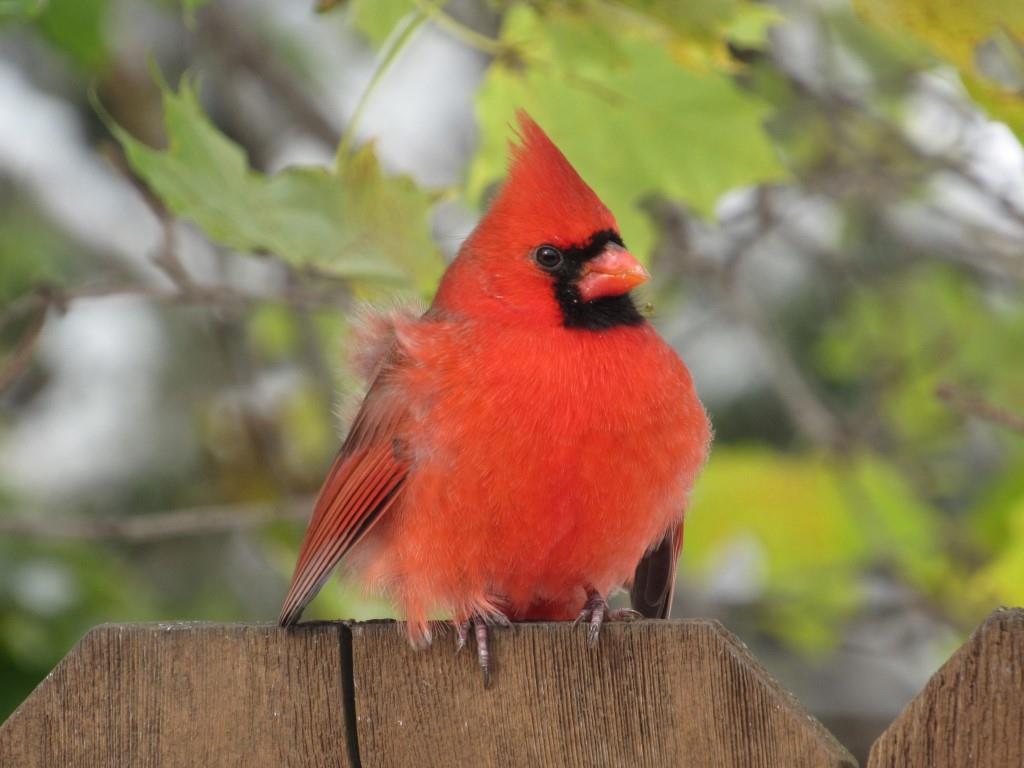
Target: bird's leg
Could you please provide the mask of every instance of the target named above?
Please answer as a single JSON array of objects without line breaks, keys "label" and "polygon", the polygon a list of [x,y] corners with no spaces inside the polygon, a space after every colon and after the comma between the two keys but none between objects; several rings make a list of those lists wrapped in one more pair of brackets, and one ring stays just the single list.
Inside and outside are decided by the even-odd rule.
[{"label": "bird's leg", "polygon": [[587,635],[589,647],[595,646],[601,629],[605,621],[633,620],[643,618],[642,614],[630,608],[623,608],[610,610],[604,597],[592,588],[587,588],[587,601],[574,623],[579,624],[582,620],[588,623]]},{"label": "bird's leg", "polygon": [[487,614],[473,613],[465,618],[457,617],[451,621],[456,633],[456,653],[460,652],[468,644],[470,628],[472,627],[476,643],[478,661],[483,674],[485,688],[489,687],[490,673],[489,624],[495,624],[508,627],[512,624],[502,612],[495,610]]},{"label": "bird's leg", "polygon": [[587,588],[587,599],[582,610],[577,618],[575,624],[584,621],[588,623],[587,636],[587,642],[590,647],[595,647],[602,624],[608,611],[608,606],[605,598],[592,588]]},{"label": "bird's leg", "polygon": [[470,626],[470,619],[462,620],[457,619],[452,622],[456,632],[456,653],[460,652],[466,645]]},{"label": "bird's leg", "polygon": [[475,616],[473,620],[476,639],[478,660],[482,671],[484,687],[486,690],[489,686],[490,680],[490,654],[488,640],[488,626],[483,617]]}]

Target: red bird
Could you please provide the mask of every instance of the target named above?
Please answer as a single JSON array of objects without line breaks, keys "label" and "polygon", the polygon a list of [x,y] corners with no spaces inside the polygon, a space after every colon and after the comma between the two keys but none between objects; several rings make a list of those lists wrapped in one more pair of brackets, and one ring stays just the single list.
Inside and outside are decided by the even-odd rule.
[{"label": "red bird", "polygon": [[431,642],[430,616],[452,616],[461,648],[472,625],[487,680],[487,625],[522,620],[586,619],[592,644],[607,613],[606,596],[630,582],[633,607],[645,616],[668,616],[688,494],[707,454],[711,428],[684,363],[639,312],[628,292],[650,276],[625,248],[614,217],[543,131],[524,113],[519,114],[521,145],[514,148],[509,176],[496,200],[445,273],[431,307],[422,317],[399,314],[376,318],[378,336],[361,351],[371,386],[320,492],[279,622],[291,626],[343,557],[368,587],[384,591],[405,611],[409,639],[417,646]]}]

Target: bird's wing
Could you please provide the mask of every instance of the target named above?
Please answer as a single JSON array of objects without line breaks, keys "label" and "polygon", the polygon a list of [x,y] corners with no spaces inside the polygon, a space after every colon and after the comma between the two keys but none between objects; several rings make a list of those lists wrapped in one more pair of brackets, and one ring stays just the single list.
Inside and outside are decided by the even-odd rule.
[{"label": "bird's wing", "polygon": [[664,619],[670,617],[677,565],[683,542],[683,522],[681,521],[673,530],[669,531],[663,539],[643,557],[636,569],[630,593],[632,608],[646,617]]},{"label": "bird's wing", "polygon": [[408,409],[387,382],[390,371],[385,367],[367,394],[345,442],[337,455],[320,491],[279,620],[282,626],[293,624],[327,579],[334,567],[366,534],[399,497],[409,468],[409,462],[399,437]]}]

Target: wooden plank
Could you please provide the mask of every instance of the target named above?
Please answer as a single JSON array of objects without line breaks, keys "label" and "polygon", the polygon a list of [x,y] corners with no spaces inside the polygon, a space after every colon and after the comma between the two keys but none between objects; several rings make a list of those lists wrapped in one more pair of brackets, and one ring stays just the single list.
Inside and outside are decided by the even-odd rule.
[{"label": "wooden plank", "polygon": [[180,624],[103,626],[91,631],[0,729],[0,766],[31,768],[127,766],[131,768],[217,766],[351,766],[346,736],[347,726],[343,692],[343,644],[349,638],[341,624],[310,624],[288,633],[271,626]]},{"label": "wooden plank", "polygon": [[972,636],[931,679],[927,685],[873,745],[868,762],[868,768],[1021,768],[1024,764],[1024,609],[999,609],[991,614]]},{"label": "wooden plank", "polygon": [[490,766],[667,766],[689,768],[732,766],[786,768],[855,766],[855,760],[764,671],[743,645],[714,621],[637,622],[606,625],[596,649],[587,648],[584,628],[565,624],[530,624],[492,630],[494,665],[491,689],[484,690],[474,655],[467,650],[455,656],[453,635],[437,637],[430,651],[413,652],[391,622],[352,625],[353,675],[359,747],[363,767]]}]

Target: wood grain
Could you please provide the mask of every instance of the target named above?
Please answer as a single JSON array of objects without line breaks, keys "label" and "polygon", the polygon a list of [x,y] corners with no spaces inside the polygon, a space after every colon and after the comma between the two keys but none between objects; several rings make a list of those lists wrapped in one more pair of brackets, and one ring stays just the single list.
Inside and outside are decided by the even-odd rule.
[{"label": "wood grain", "polygon": [[455,656],[453,636],[436,638],[431,650],[412,652],[394,624],[384,622],[352,625],[353,676],[361,765],[421,768],[428,766],[623,766],[819,768],[856,765],[851,755],[754,661],[746,648],[714,621],[641,622],[606,625],[596,649],[587,648],[584,628],[563,624],[530,624],[492,630],[494,665],[491,688],[484,690],[477,662],[468,650]]},{"label": "wood grain", "polygon": [[1021,768],[1024,764],[1024,609],[997,609],[975,632],[972,636],[931,679],[928,684],[875,743],[869,757],[868,768]]},{"label": "wood grain", "polygon": [[[597,649],[587,648],[584,628],[563,624],[530,624],[493,630],[493,686],[485,691],[476,660],[468,650],[455,656],[453,636],[440,636],[428,652],[411,651],[395,623],[309,624],[287,631],[270,626],[187,624],[104,626],[89,633],[0,729],[0,766],[22,768],[97,766],[340,766],[518,766],[720,766],[853,767],[855,761],[718,623],[708,621],[641,622],[605,626]],[[1024,763],[1024,609],[996,611],[936,675],[873,747],[868,768],[1020,768]]]},{"label": "wood grain", "polygon": [[342,625],[310,624],[288,633],[271,626],[233,626],[198,624],[161,624],[155,625],[102,626],[90,632],[0,729],[0,766],[23,768],[171,767],[220,766],[350,766],[343,691]]}]

